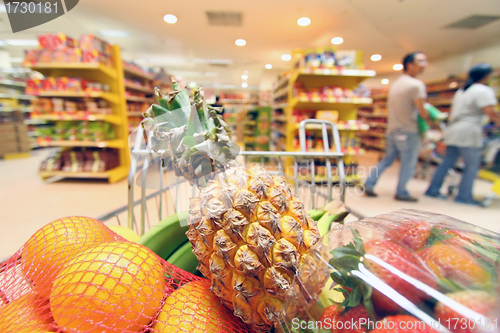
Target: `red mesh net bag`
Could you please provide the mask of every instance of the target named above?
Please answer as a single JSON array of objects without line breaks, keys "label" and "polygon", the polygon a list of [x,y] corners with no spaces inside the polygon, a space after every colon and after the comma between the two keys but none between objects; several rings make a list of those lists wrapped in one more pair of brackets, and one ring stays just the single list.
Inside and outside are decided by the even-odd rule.
[{"label": "red mesh net bag", "polygon": [[182,270],[168,263],[144,246],[126,241],[97,220],[84,217],[70,217],[54,221],[38,231],[8,260],[0,264],[0,333],[46,333],[51,332],[66,333],[89,332],[125,333],[130,332],[249,332],[249,328],[220,303],[218,299],[209,289],[209,281]]}]

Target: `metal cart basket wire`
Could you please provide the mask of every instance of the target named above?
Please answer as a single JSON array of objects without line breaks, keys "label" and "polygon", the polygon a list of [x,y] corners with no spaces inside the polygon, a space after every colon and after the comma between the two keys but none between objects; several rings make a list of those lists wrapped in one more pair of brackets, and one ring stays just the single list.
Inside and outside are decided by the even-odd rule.
[{"label": "metal cart basket wire", "polygon": [[[302,201],[306,209],[313,209],[324,205],[332,200],[334,192],[340,201],[345,202],[345,191],[346,181],[339,132],[335,124],[329,121],[311,120],[301,121],[299,128],[301,152],[241,151],[237,161],[247,166],[251,163],[259,163],[267,169],[271,174],[279,174],[293,184],[294,192]],[[131,157],[131,164],[128,179],[128,205],[122,207],[101,216],[97,219],[107,223],[115,223],[129,227],[140,235],[164,218],[177,212],[188,209],[189,198],[197,196],[197,187],[189,185],[187,181],[175,176],[173,172],[163,166],[158,154],[153,153],[151,146],[151,133],[146,133],[140,125],[130,136],[129,141]],[[324,152],[306,152],[306,127],[311,125],[321,127],[323,140]],[[315,183],[315,163],[319,162],[326,165],[326,181],[319,184]],[[332,161],[335,161],[336,179],[335,185],[333,181]],[[307,168],[309,173],[306,177],[300,175],[300,168]],[[284,163],[288,158],[289,170],[285,170]],[[330,141],[335,150],[331,152]],[[137,186],[140,193],[134,193]]]}]

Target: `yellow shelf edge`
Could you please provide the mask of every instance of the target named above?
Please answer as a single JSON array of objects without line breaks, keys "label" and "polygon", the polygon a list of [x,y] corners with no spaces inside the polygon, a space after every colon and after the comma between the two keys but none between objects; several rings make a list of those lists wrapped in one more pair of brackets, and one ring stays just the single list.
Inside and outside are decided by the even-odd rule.
[{"label": "yellow shelf edge", "polygon": [[34,70],[46,70],[50,69],[57,70],[96,70],[100,71],[105,74],[112,79],[117,79],[116,74],[114,68],[98,63],[87,63],[83,62],[71,63],[52,63],[38,62],[36,63],[25,63],[25,66]]},{"label": "yellow shelf edge", "polygon": [[126,147],[123,140],[115,139],[117,140],[101,141],[97,142],[91,141],[76,141],[58,140],[54,140],[41,142],[37,142],[37,145],[41,147],[83,147],[106,148],[114,148],[118,149]]}]

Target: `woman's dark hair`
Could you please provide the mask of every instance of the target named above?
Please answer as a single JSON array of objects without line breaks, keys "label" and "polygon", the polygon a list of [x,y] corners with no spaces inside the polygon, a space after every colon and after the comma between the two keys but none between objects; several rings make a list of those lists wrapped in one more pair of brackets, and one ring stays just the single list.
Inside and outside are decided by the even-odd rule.
[{"label": "woman's dark hair", "polygon": [[417,54],[421,54],[423,52],[418,51],[407,54],[405,57],[404,57],[402,62],[403,64],[404,69],[405,73],[407,71],[407,67],[408,63],[413,63]]},{"label": "woman's dark hair", "polygon": [[469,71],[468,75],[468,79],[463,89],[465,91],[473,84],[478,82],[485,78],[488,75],[493,71],[491,66],[489,64],[485,63],[481,63],[473,66]]}]

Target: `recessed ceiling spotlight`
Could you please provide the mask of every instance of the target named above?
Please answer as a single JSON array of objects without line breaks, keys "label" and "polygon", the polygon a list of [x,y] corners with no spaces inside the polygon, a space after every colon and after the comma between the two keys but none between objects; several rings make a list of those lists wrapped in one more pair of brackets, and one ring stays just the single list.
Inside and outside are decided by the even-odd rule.
[{"label": "recessed ceiling spotlight", "polygon": [[244,82],[240,85],[244,88],[247,88],[248,87],[248,83]]},{"label": "recessed ceiling spotlight", "polygon": [[129,37],[130,35],[127,31],[115,30],[99,30],[98,33],[103,36],[106,37]]},{"label": "recessed ceiling spotlight", "polygon": [[246,80],[248,79],[248,75],[245,74],[241,76],[241,79]]},{"label": "recessed ceiling spotlight", "polygon": [[393,67],[394,70],[398,71],[403,69],[403,65],[401,64],[395,64]]},{"label": "recessed ceiling spotlight", "polygon": [[243,39],[237,39],[235,42],[236,45],[238,46],[242,46],[246,45],[246,41]]},{"label": "recessed ceiling spotlight", "polygon": [[389,82],[389,80],[387,79],[382,79],[381,82],[383,85],[387,85]]},{"label": "recessed ceiling spotlight", "polygon": [[265,67],[267,69],[271,69],[273,67],[272,64],[266,64]]},{"label": "recessed ceiling spotlight", "polygon": [[281,57],[281,58],[283,61],[287,61],[291,60],[291,55],[287,54],[283,54]]},{"label": "recessed ceiling spotlight", "polygon": [[343,43],[343,38],[341,37],[334,37],[333,39],[332,37],[331,43],[335,45],[339,45]]},{"label": "recessed ceiling spotlight", "polygon": [[300,26],[306,26],[310,25],[311,21],[311,19],[307,17],[302,17],[297,20],[297,24]]},{"label": "recessed ceiling spotlight", "polygon": [[176,16],[171,14],[168,14],[164,16],[164,21],[170,24],[173,24],[177,22],[177,18]]},{"label": "recessed ceiling spotlight", "polygon": [[373,61],[380,61],[382,58],[383,57],[379,54],[373,54],[370,59]]}]

